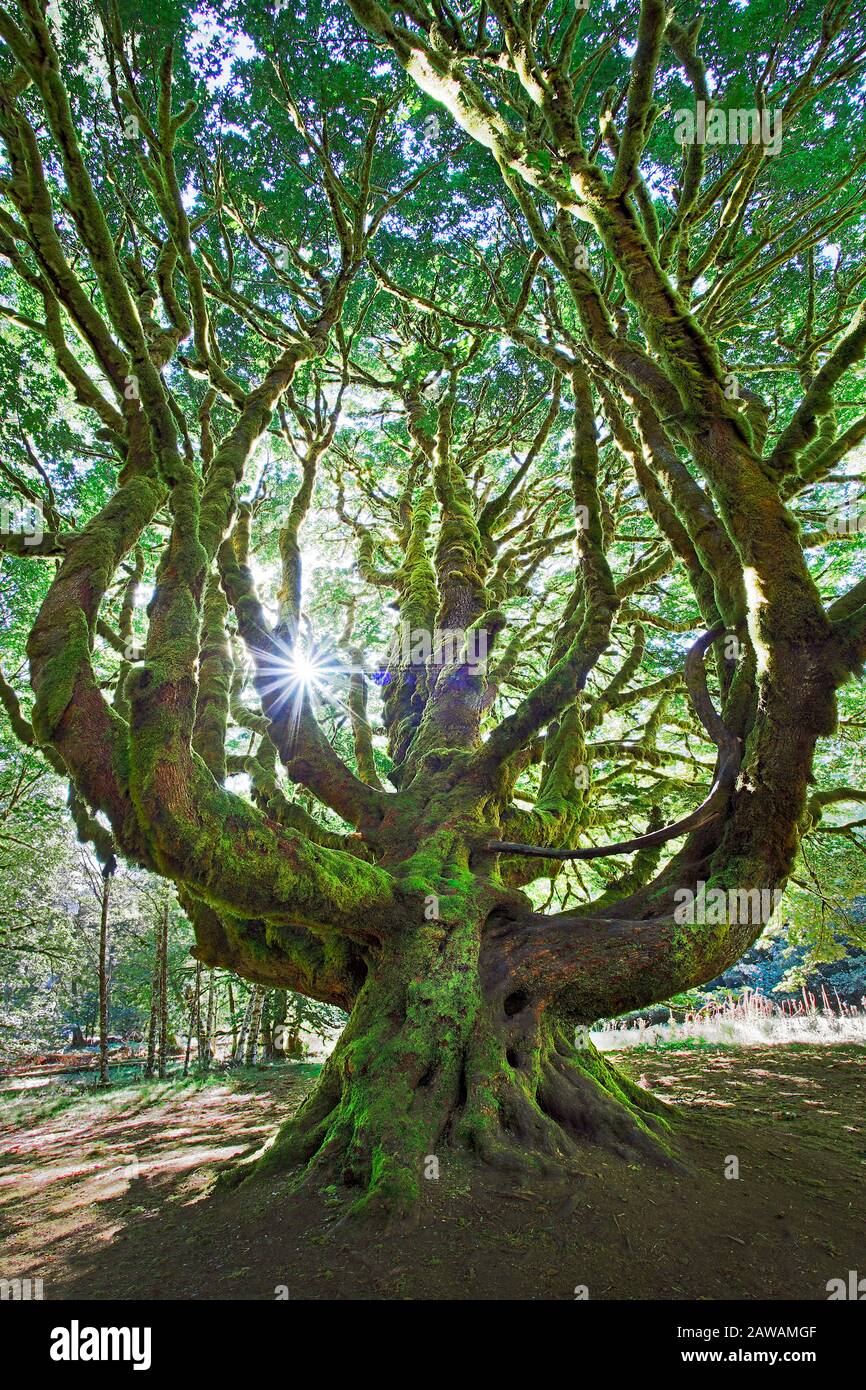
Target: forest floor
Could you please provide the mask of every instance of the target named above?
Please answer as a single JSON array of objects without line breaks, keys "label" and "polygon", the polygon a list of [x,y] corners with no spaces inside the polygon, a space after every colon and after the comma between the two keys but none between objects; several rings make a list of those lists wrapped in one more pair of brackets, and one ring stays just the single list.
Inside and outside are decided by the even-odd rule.
[{"label": "forest floor", "polygon": [[[468,1168],[443,1154],[440,1180],[424,1182],[417,1221],[402,1229],[339,1226],[317,1196],[289,1197],[281,1180],[261,1178],[234,1191],[211,1191],[215,1171],[228,1160],[251,1152],[301,1100],[319,1068],[288,1063],[196,1081],[132,1082],[122,1073],[106,1093],[55,1078],[0,1078],[0,1277],[42,1278],[45,1299],[573,1299],[582,1285],[591,1299],[827,1299],[826,1281],[866,1267],[866,1049],[853,1046],[633,1049],[615,1059],[637,1079],[680,1108],[678,1150],[688,1172],[639,1168],[587,1147],[579,1176],[552,1184]],[[733,1157],[739,1161],[739,1179],[725,1178]]]}]

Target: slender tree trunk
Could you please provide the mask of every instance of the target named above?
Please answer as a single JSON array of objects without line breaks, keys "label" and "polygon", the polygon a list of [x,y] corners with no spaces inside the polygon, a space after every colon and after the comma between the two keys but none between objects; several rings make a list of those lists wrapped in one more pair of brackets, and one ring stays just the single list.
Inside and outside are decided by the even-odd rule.
[{"label": "slender tree trunk", "polygon": [[261,1052],[263,1060],[271,1060],[274,1054],[273,1047],[273,1031],[272,1008],[274,991],[268,990],[265,994],[263,1004],[261,1022]]},{"label": "slender tree trunk", "polygon": [[167,1067],[168,1027],[168,935],[170,915],[168,903],[166,904],[160,926],[159,945],[159,1019],[158,1042],[158,1077],[165,1080]]},{"label": "slender tree trunk", "polygon": [[[271,1039],[280,1024],[285,1024],[289,1009],[289,990],[274,990],[274,1005],[271,1010],[274,1015],[271,1026]],[[286,1050],[284,1046],[278,1054],[284,1056]]]},{"label": "slender tree trunk", "polygon": [[288,995],[286,989],[275,989],[272,994],[271,1046],[273,1056],[285,1056],[287,1050],[285,1046],[277,1047],[276,1040],[279,1029],[285,1026],[287,1017]]},{"label": "slender tree trunk", "polygon": [[234,1063],[238,1065],[243,1064],[247,1036],[254,1005],[256,986],[251,989],[248,997],[242,1022],[233,1058]]},{"label": "slender tree trunk", "polygon": [[199,1007],[200,1003],[200,988],[202,967],[200,962],[197,962],[194,985],[191,993],[185,1057],[183,1075],[188,1076],[191,1053],[191,1046],[193,1030],[198,1028],[198,1024],[200,1017]]},{"label": "slender tree trunk", "polygon": [[212,967],[208,973],[208,988],[204,1045],[203,1069],[209,1072],[213,1057],[214,1012],[215,1004],[214,971]]},{"label": "slender tree trunk", "polygon": [[146,1080],[153,1077],[156,1065],[160,1017],[161,948],[161,922],[155,932],[155,959],[151,978],[150,1009],[147,1045],[147,1057],[144,1073]]},{"label": "slender tree trunk", "polygon": [[233,986],[231,976],[227,979],[228,996],[229,1019],[231,1034],[231,1060],[234,1060],[238,1044],[238,1035]]},{"label": "slender tree trunk", "polygon": [[208,1070],[207,1041],[202,1007],[203,995],[204,968],[200,963],[196,974],[195,1025],[197,1048],[197,1070],[204,1075]]},{"label": "slender tree trunk", "polygon": [[108,957],[108,921],[110,886],[110,873],[104,870],[101,903],[99,949],[99,1086],[107,1086],[110,1082],[108,1059],[109,1003]]},{"label": "slender tree trunk", "polygon": [[261,986],[254,986],[252,1009],[244,1056],[244,1062],[247,1067],[255,1065],[257,1054],[257,1047],[265,995],[265,989]]},{"label": "slender tree trunk", "polygon": [[191,1050],[191,1033],[193,1020],[192,1003],[190,1003],[186,1042],[183,1069],[183,1075],[185,1078],[188,1074]]}]

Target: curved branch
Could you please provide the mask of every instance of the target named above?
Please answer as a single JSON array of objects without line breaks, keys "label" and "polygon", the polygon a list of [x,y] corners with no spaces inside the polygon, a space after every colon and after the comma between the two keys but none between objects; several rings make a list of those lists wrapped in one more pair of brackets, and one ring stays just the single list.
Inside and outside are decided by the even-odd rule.
[{"label": "curved branch", "polygon": [[481,970],[487,998],[524,992],[532,997],[554,1002],[556,1009],[574,1021],[588,1023],[660,1001],[712,979],[738,960],[762,929],[760,922],[725,922],[689,936],[672,915],[646,920],[579,917],[569,914],[515,913],[508,909],[490,923],[482,941]]},{"label": "curved branch", "polygon": [[[255,919],[248,919],[217,913],[204,900],[182,887],[177,897],[197,932],[192,955],[206,966],[227,968],[249,981],[269,987],[287,988],[349,1012],[364,980],[366,967],[361,951],[354,943],[332,934],[321,936],[298,926],[274,926]],[[261,950],[266,941],[267,951]]]},{"label": "curved branch", "polygon": [[490,841],[486,846],[487,851],[564,861],[592,859],[630,853],[660,845],[703,827],[723,814],[740,767],[741,755],[741,741],[730,733],[715,708],[709,695],[703,663],[703,656],[710,645],[724,633],[724,627],[720,625],[701,636],[689,651],[685,665],[685,677],[694,708],[704,727],[719,749],[717,772],[708,796],[694,811],[667,826],[629,840],[610,845],[571,849],[556,849],[502,841]]}]

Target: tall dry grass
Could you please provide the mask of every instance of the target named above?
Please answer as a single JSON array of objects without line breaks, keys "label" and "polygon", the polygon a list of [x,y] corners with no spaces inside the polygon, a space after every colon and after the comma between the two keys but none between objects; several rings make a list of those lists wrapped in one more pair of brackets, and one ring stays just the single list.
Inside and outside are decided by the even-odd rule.
[{"label": "tall dry grass", "polygon": [[612,1020],[592,1030],[591,1036],[599,1050],[617,1050],[631,1047],[672,1045],[679,1042],[710,1045],[757,1046],[798,1043],[819,1044],[841,1043],[866,1045],[866,996],[857,1007],[843,1002],[834,990],[831,995],[823,986],[818,996],[804,989],[798,998],[777,1001],[749,990],[737,997],[711,1001],[699,1008],[680,1011],[668,1022],[657,1024]]}]

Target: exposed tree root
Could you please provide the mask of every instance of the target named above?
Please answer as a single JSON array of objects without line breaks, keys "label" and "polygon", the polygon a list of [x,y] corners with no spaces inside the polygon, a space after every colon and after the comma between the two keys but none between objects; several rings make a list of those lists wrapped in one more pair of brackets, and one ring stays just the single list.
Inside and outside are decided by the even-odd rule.
[{"label": "exposed tree root", "polygon": [[383,1094],[380,1077],[376,1106],[372,1108],[364,1079],[350,1073],[340,1043],[324,1069],[316,1088],[260,1154],[224,1173],[221,1185],[234,1186],[248,1179],[284,1175],[291,1193],[314,1188],[345,1207],[343,1215],[403,1218],[414,1213],[425,1178],[447,1177],[450,1158],[469,1154],[476,1162],[516,1176],[566,1177],[579,1170],[588,1148],[599,1148],[625,1161],[677,1166],[671,1147],[673,1111],[606,1061],[591,1043],[576,1048],[555,1030],[543,1028],[533,1054],[512,1066],[489,1027],[481,1029],[466,1052],[459,1085],[429,1104],[429,1079],[410,1091],[397,1074],[389,1097]]}]

